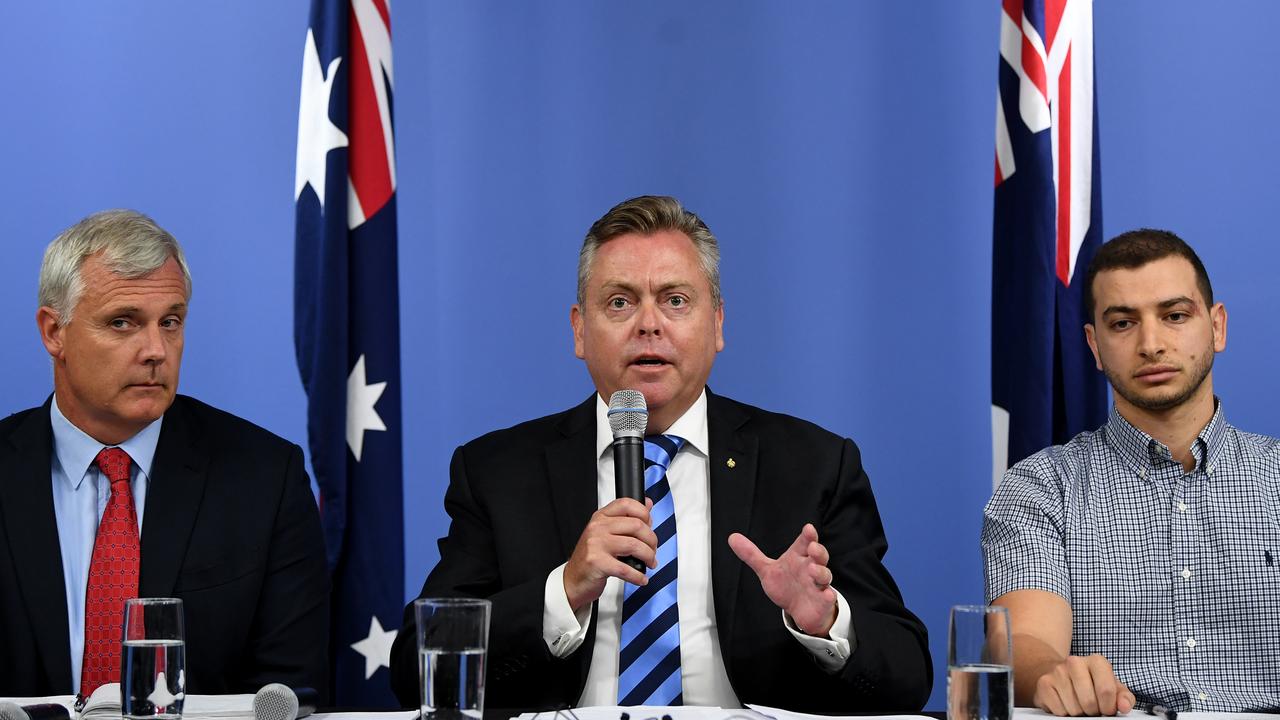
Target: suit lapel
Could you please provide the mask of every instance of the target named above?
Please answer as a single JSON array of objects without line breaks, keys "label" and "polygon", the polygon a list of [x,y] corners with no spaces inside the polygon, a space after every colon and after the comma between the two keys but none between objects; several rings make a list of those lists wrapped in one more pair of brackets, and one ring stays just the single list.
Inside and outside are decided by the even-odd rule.
[{"label": "suit lapel", "polygon": [[[563,557],[568,558],[598,505],[597,490],[598,458],[595,451],[596,397],[594,392],[585,402],[572,409],[558,428],[563,438],[549,445],[546,450],[548,492],[554,507],[556,525],[559,531]],[[596,609],[593,603],[591,624],[583,644],[573,656],[578,663],[574,700],[580,695],[588,673],[594,648],[596,625],[595,617]]]},{"label": "suit lapel", "polygon": [[141,571],[139,596],[162,597],[172,596],[204,491],[209,455],[198,420],[193,414],[185,398],[178,396],[165,416],[148,486],[141,544]]},{"label": "suit lapel", "polygon": [[591,515],[598,508],[597,489],[597,458],[595,454],[595,394],[573,409],[558,428],[563,436],[561,440],[548,446],[546,450],[548,493],[552,499],[564,557],[571,554]]},{"label": "suit lapel", "polygon": [[758,438],[742,429],[750,418],[736,403],[708,392],[708,430],[711,455],[709,459],[712,587],[717,627],[723,657],[730,658],[733,625],[739,586],[744,566],[727,543],[728,536],[734,532],[749,533],[757,470]]},{"label": "suit lapel", "polygon": [[13,469],[13,475],[0,481],[0,508],[8,534],[6,539],[18,576],[22,578],[21,591],[32,627],[40,629],[36,633],[41,665],[55,688],[71,684],[66,595],[60,546],[53,503],[51,468],[53,444],[49,401],[44,406],[30,413],[12,437],[14,463],[0,463]]}]

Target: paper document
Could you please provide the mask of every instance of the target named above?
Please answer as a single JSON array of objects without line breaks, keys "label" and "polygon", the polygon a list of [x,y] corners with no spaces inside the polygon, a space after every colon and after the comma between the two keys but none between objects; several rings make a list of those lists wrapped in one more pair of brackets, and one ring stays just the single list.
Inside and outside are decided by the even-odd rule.
[{"label": "paper document", "polygon": [[[674,707],[652,706],[621,707],[611,706],[577,708],[566,710],[521,714],[515,720],[620,720],[625,712],[629,720],[719,720],[832,720],[833,716],[809,714],[758,705],[748,704],[746,709],[697,706],[678,706]],[[861,720],[912,720],[934,720],[926,716],[918,715],[886,715],[865,717]]]},{"label": "paper document", "polygon": [[[250,694],[220,695],[187,695],[184,701],[183,720],[233,720],[254,718],[253,703],[254,696]],[[120,683],[109,683],[101,686],[93,692],[78,716],[81,720],[104,720],[122,717]],[[71,695],[15,698],[3,699],[21,705],[52,703],[64,705],[76,717],[74,711],[75,697]]]},{"label": "paper document", "polygon": [[[803,713],[747,703],[747,707],[766,717],[775,720],[829,720],[834,716]],[[918,715],[877,715],[873,716],[858,716],[868,720],[872,718],[876,720],[934,720],[928,716]]]},{"label": "paper document", "polygon": [[[1277,714],[1255,713],[1235,713],[1187,711],[1177,713],[1178,720],[1277,720]],[[1044,720],[1057,717],[1036,708],[1015,708],[1012,720]],[[1136,709],[1126,715],[1114,716],[1126,718],[1130,720],[1155,720],[1155,717]],[[1105,720],[1115,720],[1113,716]]]},{"label": "paper document", "polygon": [[668,717],[672,720],[768,720],[764,716],[751,710],[741,709],[728,709],[704,706],[594,706],[533,713],[522,713],[515,720],[621,720],[623,713],[630,720],[663,720]]},{"label": "paper document", "polygon": [[314,713],[305,720],[405,720],[416,719],[421,713],[417,710],[400,711],[385,711],[326,713]]}]

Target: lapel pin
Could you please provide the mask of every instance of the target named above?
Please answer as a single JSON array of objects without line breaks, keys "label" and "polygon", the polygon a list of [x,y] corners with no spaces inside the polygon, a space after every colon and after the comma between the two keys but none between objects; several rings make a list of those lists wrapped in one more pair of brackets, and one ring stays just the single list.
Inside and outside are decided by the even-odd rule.
[{"label": "lapel pin", "polygon": [[731,456],[727,461],[726,463],[727,467],[731,469],[735,467],[736,466],[736,462]]}]

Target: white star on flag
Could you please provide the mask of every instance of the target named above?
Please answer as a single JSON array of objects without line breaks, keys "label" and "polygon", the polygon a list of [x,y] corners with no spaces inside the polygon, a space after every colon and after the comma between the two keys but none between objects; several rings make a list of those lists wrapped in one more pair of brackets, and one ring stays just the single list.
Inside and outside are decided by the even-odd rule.
[{"label": "white star on flag", "polygon": [[332,84],[342,57],[336,57],[330,62],[327,75],[321,67],[312,30],[308,29],[304,50],[303,74],[299,110],[298,142],[296,159],[295,202],[307,184],[311,185],[318,197],[322,208],[324,204],[327,155],[331,149],[348,146],[348,138],[329,118],[329,107]]},{"label": "white star on flag", "polygon": [[360,653],[365,659],[365,679],[369,679],[380,667],[389,667],[392,644],[398,634],[398,630],[383,630],[376,616],[371,618],[370,628],[368,637],[352,644],[351,648]]},{"label": "white star on flag", "polygon": [[386,388],[387,382],[366,384],[365,355],[361,354],[349,375],[347,390],[347,420],[346,427],[348,444],[357,461],[361,459],[365,430],[385,431],[386,427],[374,406]]}]

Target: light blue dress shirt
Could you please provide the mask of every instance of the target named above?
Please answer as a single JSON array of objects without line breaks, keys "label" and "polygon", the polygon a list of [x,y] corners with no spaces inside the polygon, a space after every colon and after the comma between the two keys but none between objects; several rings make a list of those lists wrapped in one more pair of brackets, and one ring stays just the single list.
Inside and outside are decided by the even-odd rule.
[{"label": "light blue dress shirt", "polygon": [[[69,645],[73,688],[79,688],[83,657],[85,597],[93,549],[99,523],[110,497],[110,484],[94,462],[97,455],[105,446],[92,438],[70,422],[60,411],[55,397],[51,403],[51,421],[54,444],[51,471],[54,507],[62,559],[70,641]],[[131,486],[141,536],[147,487],[163,419],[159,418],[130,439],[117,445],[131,457]]]}]

